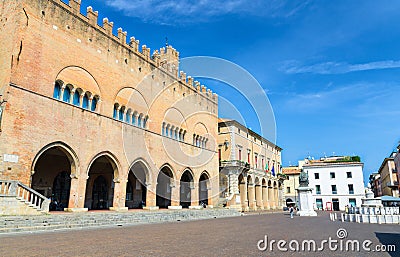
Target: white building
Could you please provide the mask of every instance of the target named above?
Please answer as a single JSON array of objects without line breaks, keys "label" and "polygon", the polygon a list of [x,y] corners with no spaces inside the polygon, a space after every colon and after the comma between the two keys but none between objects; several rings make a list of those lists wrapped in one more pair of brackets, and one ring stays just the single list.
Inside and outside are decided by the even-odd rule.
[{"label": "white building", "polygon": [[363,179],[363,163],[359,162],[359,158],[349,157],[331,157],[323,159],[315,161],[307,160],[302,169],[308,174],[309,180],[309,187],[313,187],[313,193],[314,209],[322,209],[345,210],[345,205],[359,207],[361,204],[361,200],[365,195]]}]

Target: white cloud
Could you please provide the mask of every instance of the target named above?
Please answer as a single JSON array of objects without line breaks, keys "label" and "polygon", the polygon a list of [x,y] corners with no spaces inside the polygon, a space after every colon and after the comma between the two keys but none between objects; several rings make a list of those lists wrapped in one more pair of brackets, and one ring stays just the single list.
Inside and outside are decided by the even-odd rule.
[{"label": "white cloud", "polygon": [[257,0],[250,1],[244,0],[230,0],[226,1],[220,0],[166,0],[105,0],[106,5],[124,13],[128,16],[139,18],[145,21],[163,24],[182,24],[196,22],[206,22],[227,14],[235,14],[244,15],[248,14],[260,16],[277,17],[288,17],[294,15],[308,4],[308,1],[294,0],[269,0],[271,1]]},{"label": "white cloud", "polygon": [[328,62],[310,65],[306,66],[302,66],[299,62],[295,61],[288,61],[284,63],[280,69],[282,71],[289,74],[307,73],[322,74],[341,74],[359,71],[374,70],[385,69],[400,68],[400,61],[388,60],[380,61],[361,64],[353,64],[337,62]]}]

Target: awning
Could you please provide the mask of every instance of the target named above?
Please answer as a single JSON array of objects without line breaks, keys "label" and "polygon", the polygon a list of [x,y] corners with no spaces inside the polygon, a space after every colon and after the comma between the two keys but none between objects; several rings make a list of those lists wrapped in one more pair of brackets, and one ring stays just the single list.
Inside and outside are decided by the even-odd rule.
[{"label": "awning", "polygon": [[382,202],[400,202],[400,198],[391,196],[384,195],[386,196],[382,196],[381,199]]}]

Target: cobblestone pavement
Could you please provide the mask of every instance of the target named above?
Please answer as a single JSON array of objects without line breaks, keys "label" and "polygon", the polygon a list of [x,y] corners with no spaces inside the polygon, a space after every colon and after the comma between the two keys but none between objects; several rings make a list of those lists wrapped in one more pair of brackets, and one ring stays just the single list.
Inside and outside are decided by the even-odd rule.
[{"label": "cobblestone pavement", "polygon": [[[386,225],[333,222],[329,220],[328,214],[320,212],[318,217],[295,217],[291,220],[287,213],[278,213],[255,215],[249,215],[231,218],[224,218],[186,222],[114,227],[98,229],[87,229],[71,231],[59,231],[36,233],[6,234],[0,236],[0,256],[7,256],[400,256],[400,225]],[[325,243],[323,252],[309,252],[279,251],[276,243],[273,244],[273,252],[270,248],[264,251],[260,251],[257,246],[259,240],[265,239],[266,235],[269,243],[273,240],[286,240],[287,244],[282,247],[288,248],[290,243],[295,247],[294,239],[299,242],[301,251],[303,240],[314,240],[319,248],[322,240],[339,240],[337,244],[333,243],[332,247],[338,244],[339,250],[333,251],[329,250],[329,243]],[[396,245],[396,252],[387,253],[377,252],[368,252],[362,249],[363,240],[369,240],[373,243],[367,246],[373,250],[377,244]],[[360,251],[345,251],[347,240],[358,240],[360,244]],[[347,237],[341,240],[343,244],[343,251],[340,251],[340,241],[336,233],[341,227],[347,231]]]}]

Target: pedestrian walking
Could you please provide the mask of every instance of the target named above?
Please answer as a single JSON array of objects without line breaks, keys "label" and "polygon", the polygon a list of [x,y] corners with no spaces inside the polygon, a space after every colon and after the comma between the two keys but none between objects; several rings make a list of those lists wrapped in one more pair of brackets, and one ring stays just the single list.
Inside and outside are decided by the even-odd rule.
[{"label": "pedestrian walking", "polygon": [[289,209],[290,214],[290,218],[292,218],[293,220],[294,209],[292,205]]}]

